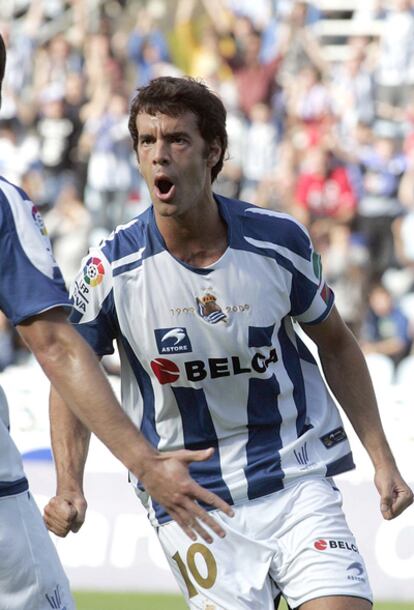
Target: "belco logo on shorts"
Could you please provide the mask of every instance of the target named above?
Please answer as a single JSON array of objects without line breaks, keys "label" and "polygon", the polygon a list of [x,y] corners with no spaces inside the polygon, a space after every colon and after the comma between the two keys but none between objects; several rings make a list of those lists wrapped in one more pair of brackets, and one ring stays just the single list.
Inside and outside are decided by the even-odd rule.
[{"label": "belco logo on shorts", "polygon": [[[247,366],[243,366],[238,356],[218,358],[210,358],[205,362],[201,360],[196,360],[184,362],[185,377],[187,381],[194,382],[202,381],[208,377],[212,379],[255,372],[255,373],[264,374],[272,363],[277,362],[277,356],[275,348],[270,348],[268,355],[256,352]],[[180,370],[177,364],[170,360],[163,358],[155,358],[150,364],[153,371],[159,382],[162,384],[174,383],[180,378]]]},{"label": "belco logo on shorts", "polygon": [[325,551],[329,549],[335,549],[352,551],[356,553],[359,553],[357,546],[353,543],[347,541],[334,539],[319,539],[313,542],[313,546],[315,550],[321,551]]}]

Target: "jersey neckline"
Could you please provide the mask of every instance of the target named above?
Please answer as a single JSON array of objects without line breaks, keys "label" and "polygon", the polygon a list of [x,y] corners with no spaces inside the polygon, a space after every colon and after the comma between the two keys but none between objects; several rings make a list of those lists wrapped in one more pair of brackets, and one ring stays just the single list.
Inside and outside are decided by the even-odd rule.
[{"label": "jersey neckline", "polygon": [[217,269],[227,257],[230,250],[231,236],[231,224],[229,221],[229,215],[225,205],[219,196],[213,193],[213,196],[218,208],[219,213],[227,228],[227,247],[221,256],[213,263],[204,267],[197,267],[185,262],[172,254],[167,247],[164,239],[157,225],[154,212],[154,207],[151,205],[150,222],[150,227],[154,234],[157,240],[165,251],[178,263],[182,266],[191,271],[199,274],[206,275]]}]

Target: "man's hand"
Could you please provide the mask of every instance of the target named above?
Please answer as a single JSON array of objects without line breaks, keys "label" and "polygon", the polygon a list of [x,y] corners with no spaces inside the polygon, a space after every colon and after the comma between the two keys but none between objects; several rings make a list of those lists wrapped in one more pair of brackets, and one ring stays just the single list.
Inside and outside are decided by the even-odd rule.
[{"label": "man's hand", "polygon": [[65,537],[71,531],[77,533],[84,523],[87,506],[87,502],[81,493],[65,492],[67,493],[59,493],[50,500],[44,509],[44,522],[49,530],[58,536]]},{"label": "man's hand", "polygon": [[201,507],[198,502],[203,502],[222,511],[230,517],[234,515],[232,508],[223,500],[213,493],[206,490],[195,482],[189,474],[188,469],[191,462],[208,460],[213,454],[213,448],[198,451],[182,450],[171,452],[160,453],[148,462],[143,475],[141,475],[140,480],[151,497],[164,506],[169,514],[180,526],[190,539],[196,540],[197,534],[208,543],[212,542],[212,537],[204,526],[209,528],[220,537],[224,537],[226,533],[223,529],[208,512]]},{"label": "man's hand", "polygon": [[377,468],[375,475],[375,484],[380,495],[380,509],[384,519],[391,520],[399,515],[409,506],[413,503],[413,492],[403,479],[395,466],[383,467]]}]

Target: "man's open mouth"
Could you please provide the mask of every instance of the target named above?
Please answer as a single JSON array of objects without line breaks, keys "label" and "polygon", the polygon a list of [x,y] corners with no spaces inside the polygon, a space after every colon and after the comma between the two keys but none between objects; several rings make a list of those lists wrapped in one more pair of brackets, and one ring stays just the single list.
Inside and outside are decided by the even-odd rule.
[{"label": "man's open mouth", "polygon": [[157,198],[162,201],[168,202],[174,198],[175,192],[175,186],[173,182],[169,179],[164,176],[163,177],[159,177],[155,178],[154,185],[154,191]]},{"label": "man's open mouth", "polygon": [[167,194],[171,189],[173,185],[173,183],[169,180],[165,178],[155,179],[155,185],[159,191],[163,194]]}]

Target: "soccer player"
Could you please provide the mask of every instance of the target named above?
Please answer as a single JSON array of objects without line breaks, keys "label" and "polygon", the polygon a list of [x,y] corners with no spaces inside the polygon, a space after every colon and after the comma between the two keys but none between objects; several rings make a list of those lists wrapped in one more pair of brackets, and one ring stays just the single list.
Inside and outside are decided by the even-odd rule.
[{"label": "soccer player", "polygon": [[[54,260],[44,224],[36,208],[23,191],[0,177],[0,308],[13,323],[67,403],[100,437],[108,446],[119,458],[138,475],[174,518],[186,522],[186,532],[194,531],[211,539],[201,522],[220,535],[224,534],[223,528],[195,501],[199,500],[231,513],[224,501],[203,489],[189,476],[187,469],[191,461],[207,459],[213,450],[193,452],[160,453],[152,448],[121,409],[91,349],[66,318],[65,308],[69,310],[70,304],[60,272]],[[30,492],[20,455],[9,434],[9,418],[6,398],[0,387],[0,608],[10,610],[73,610],[74,604],[67,581],[53,544]],[[71,495],[70,500],[61,499],[61,511],[75,530],[80,527],[86,507],[85,499]],[[3,40],[0,35],[0,91],[5,69],[6,52]]]},{"label": "soccer player", "polygon": [[[215,537],[209,546],[184,536],[160,502],[145,490],[140,478],[132,477],[138,495],[147,508],[173,572],[191,609],[270,610],[281,593],[292,608],[304,610],[369,610],[372,598],[365,566],[341,508],[341,495],[331,477],[354,467],[349,443],[337,408],[323,380],[316,361],[296,331],[299,324],[316,344],[327,383],[344,409],[373,462],[383,517],[392,520],[412,502],[412,492],[400,475],[383,432],[366,364],[354,337],[342,321],[334,305],[334,296],[324,281],[319,258],[303,228],[292,217],[212,194],[212,184],[222,167],[227,144],[225,110],[219,98],[197,80],[161,76],[139,90],[132,103],[129,126],[140,169],[151,194],[152,206],[136,219],[118,228],[85,258],[73,290],[73,322],[99,355],[112,353],[115,340],[120,352],[123,408],[157,450],[216,448],[211,460],[191,464],[191,476],[234,507],[234,518],[216,515],[228,534],[224,539]],[[79,425],[68,410],[63,426],[61,399],[55,394],[51,410],[59,495],[82,497],[82,475],[87,443],[72,443]],[[72,523],[61,518],[57,534],[65,536]],[[59,506],[49,505],[46,520],[59,513]],[[349,578],[351,566],[359,576]]]}]

